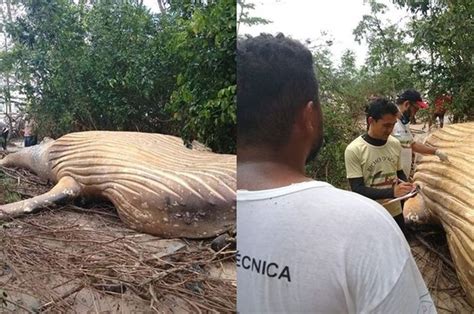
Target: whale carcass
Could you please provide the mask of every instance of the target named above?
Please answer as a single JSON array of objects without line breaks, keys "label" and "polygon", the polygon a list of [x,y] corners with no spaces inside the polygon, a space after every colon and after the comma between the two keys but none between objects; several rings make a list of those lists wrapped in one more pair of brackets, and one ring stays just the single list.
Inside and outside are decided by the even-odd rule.
[{"label": "whale carcass", "polygon": [[116,208],[121,219],[128,227],[143,232],[168,238],[172,237],[205,238],[215,236],[233,228],[236,215],[236,155],[218,154],[206,151],[193,150],[186,147],[180,138],[169,135],[131,132],[90,131],[68,134],[58,139],[23,149],[18,152],[10,154],[0,161],[0,166],[9,167],[23,167],[31,170],[43,178],[50,180],[56,184],[49,192],[23,201],[0,206],[0,219],[18,216],[52,204],[65,199],[71,199],[78,196],[98,197],[110,200]]},{"label": "whale carcass", "polygon": [[423,156],[416,166],[414,180],[421,188],[421,193],[415,197],[406,201],[404,208],[404,214],[407,221],[413,223],[441,223],[446,232],[449,247],[461,285],[466,293],[470,303],[474,306],[474,122],[455,124],[437,130],[427,137],[426,143],[439,148],[448,153],[450,162],[440,162],[436,156]]}]

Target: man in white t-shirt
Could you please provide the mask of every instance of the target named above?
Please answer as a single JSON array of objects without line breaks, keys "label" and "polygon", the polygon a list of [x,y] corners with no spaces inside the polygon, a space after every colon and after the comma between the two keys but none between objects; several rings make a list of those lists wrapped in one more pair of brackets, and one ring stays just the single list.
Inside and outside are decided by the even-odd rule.
[{"label": "man in white t-shirt", "polygon": [[402,145],[401,160],[402,168],[407,178],[411,177],[410,176],[412,161],[412,156],[413,152],[422,154],[435,155],[442,161],[449,161],[448,156],[446,153],[436,148],[414,141],[414,138],[410,130],[410,122],[418,110],[428,108],[428,104],[422,100],[422,98],[419,92],[413,89],[408,89],[398,96],[396,103],[398,105],[400,112],[399,118],[393,129],[392,135],[398,139]]},{"label": "man in white t-shirt", "polygon": [[326,183],[313,180],[305,176],[305,162],[315,156],[322,142],[322,121],[317,82],[314,73],[312,55],[303,45],[280,34],[276,36],[262,34],[257,37],[238,41],[237,53],[238,177],[237,208],[237,311],[242,313],[259,312],[275,313],[279,312],[348,313],[436,313],[435,308],[403,235],[386,210],[376,202],[354,193],[337,189]]}]

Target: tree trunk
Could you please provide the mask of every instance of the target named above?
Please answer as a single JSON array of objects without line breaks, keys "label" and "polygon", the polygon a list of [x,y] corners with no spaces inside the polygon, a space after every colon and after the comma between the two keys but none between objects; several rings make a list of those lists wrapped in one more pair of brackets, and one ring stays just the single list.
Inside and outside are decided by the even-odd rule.
[{"label": "tree trunk", "polygon": [[[5,78],[6,84],[4,89],[5,105],[5,113],[7,114],[11,114],[12,110],[11,105],[11,97],[10,80],[8,71],[6,71],[5,74]],[[12,21],[11,11],[10,4],[10,0],[6,0],[7,16],[7,21],[10,22]],[[7,33],[4,27],[4,42],[5,52],[8,52],[8,46]],[[11,124],[10,127],[11,129]]]},{"label": "tree trunk", "polygon": [[161,13],[164,14],[165,12],[164,3],[163,5],[163,0],[157,0],[158,5]]}]

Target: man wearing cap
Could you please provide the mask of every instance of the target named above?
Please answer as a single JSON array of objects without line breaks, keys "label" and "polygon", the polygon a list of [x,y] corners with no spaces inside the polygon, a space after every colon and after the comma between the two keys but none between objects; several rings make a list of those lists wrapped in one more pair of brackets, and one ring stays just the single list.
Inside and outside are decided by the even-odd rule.
[{"label": "man wearing cap", "polygon": [[399,140],[402,146],[401,161],[402,168],[407,178],[410,178],[410,173],[412,161],[412,152],[430,155],[435,155],[442,161],[449,161],[447,154],[434,147],[428,146],[424,144],[414,141],[414,138],[410,130],[410,121],[419,109],[424,109],[428,108],[428,104],[422,100],[422,98],[419,92],[413,89],[406,90],[397,98],[396,103],[400,112],[400,116],[394,127],[392,134],[395,137]]}]

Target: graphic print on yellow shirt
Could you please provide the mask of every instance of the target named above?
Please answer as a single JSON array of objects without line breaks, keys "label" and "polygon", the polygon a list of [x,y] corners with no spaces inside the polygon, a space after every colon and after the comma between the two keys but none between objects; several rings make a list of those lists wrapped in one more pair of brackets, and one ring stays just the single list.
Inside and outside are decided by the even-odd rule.
[{"label": "graphic print on yellow shirt", "polygon": [[[400,160],[401,144],[396,138],[389,136],[386,144],[381,146],[375,146],[368,143],[361,137],[356,138],[346,149],[346,169],[348,178],[358,178],[363,177],[365,186],[375,188],[382,189],[391,188],[397,179],[396,171],[401,170]],[[388,205],[384,206],[392,216],[400,215],[402,211],[400,202],[396,202]],[[376,201],[382,204],[389,199],[381,199]]]}]

